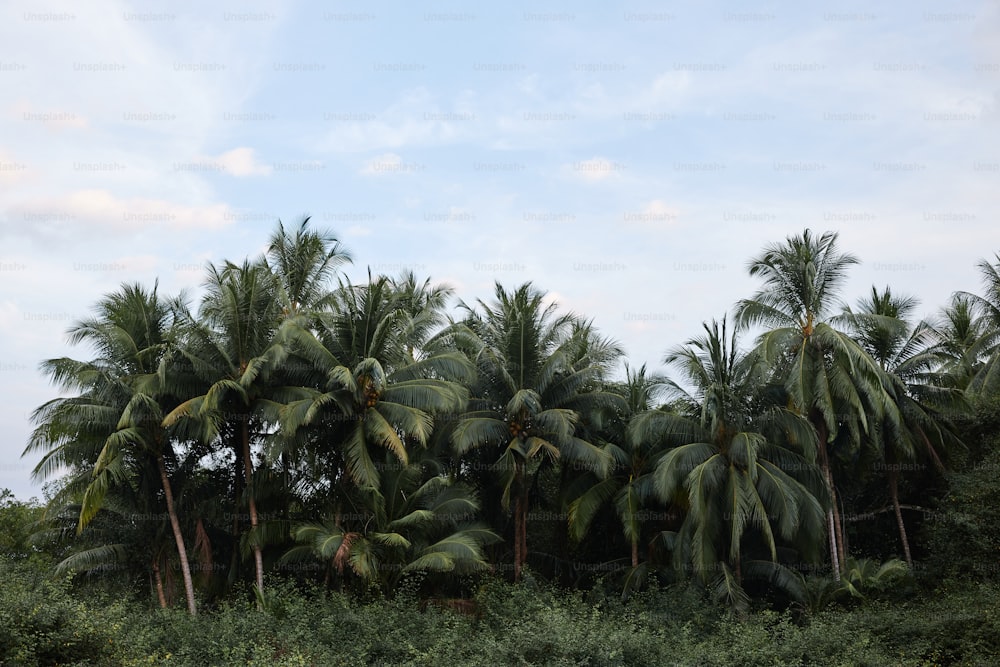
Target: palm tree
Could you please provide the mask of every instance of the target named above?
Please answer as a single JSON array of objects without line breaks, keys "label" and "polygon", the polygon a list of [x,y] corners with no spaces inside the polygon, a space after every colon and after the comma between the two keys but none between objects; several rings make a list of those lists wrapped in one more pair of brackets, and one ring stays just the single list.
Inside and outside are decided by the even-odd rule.
[{"label": "palm tree", "polygon": [[90,469],[80,506],[78,533],[98,514],[110,489],[121,485],[131,476],[139,475],[142,466],[154,462],[180,561],[189,613],[197,614],[185,543],[177,513],[167,460],[175,459],[170,433],[162,426],[163,416],[173,400],[161,370],[171,343],[175,307],[158,297],[156,285],[150,292],[137,285],[126,285],[97,303],[98,316],[78,323],[69,332],[71,344],[90,343],[99,353],[97,360],[82,363],[69,359],[53,359],[43,363],[43,368],[63,389],[81,391],[77,397],[52,401],[36,410],[32,418],[39,424],[25,453],[42,448],[49,450],[36,469],[36,474],[47,475],[55,465],[68,463]]},{"label": "palm tree", "polygon": [[221,267],[209,266],[199,320],[187,313],[185,343],[180,350],[181,357],[201,384],[202,392],[180,404],[164,418],[164,425],[169,426],[184,418],[192,419],[200,425],[202,439],[206,442],[227,441],[235,456],[237,491],[241,487],[239,471],[243,473],[242,486],[245,493],[251,528],[246,538],[254,554],[256,587],[263,593],[263,555],[264,531],[259,520],[252,448],[255,442],[268,436],[278,421],[279,404],[270,398],[275,389],[270,381],[279,352],[275,342],[280,312],[276,281],[263,259],[255,262],[245,261],[240,265],[227,262]]},{"label": "palm tree", "polygon": [[479,310],[462,303],[469,316],[454,331],[467,333],[472,340],[470,353],[480,373],[469,412],[462,417],[451,436],[456,456],[481,448],[500,455],[497,464],[502,476],[502,504],[506,509],[514,498],[514,580],[519,580],[527,555],[526,529],[529,500],[528,466],[541,455],[590,467],[602,479],[612,463],[609,453],[576,435],[579,419],[600,409],[623,405],[621,397],[601,390],[596,384],[606,374],[608,359],[616,355],[607,351],[608,346],[592,341],[592,329],[586,326],[573,329],[577,319],[567,314],[557,315],[555,304],[544,305],[544,294],[527,283],[509,293],[497,282],[493,305],[478,301]]},{"label": "palm tree", "polygon": [[879,366],[853,339],[825,320],[832,315],[848,268],[858,262],[855,256],[837,251],[837,234],[828,232],[816,238],[808,228],[801,236],[789,236],[784,244],[772,244],[749,263],[749,275],[762,278],[765,284],[752,298],[739,301],[736,307],[737,322],[745,326],[763,325],[772,328],[759,337],[759,354],[783,389],[790,408],[810,421],[818,437],[818,457],[831,502],[827,517],[830,553],[834,576],[838,577],[845,558],[844,538],[830,456],[830,446],[839,441],[846,448],[857,447],[870,425],[869,416],[886,418],[896,423],[890,400],[881,384]]},{"label": "palm tree", "polygon": [[976,265],[980,273],[985,289],[985,295],[981,296],[964,292],[957,293],[969,298],[982,310],[982,314],[988,318],[995,326],[1000,326],[1000,253],[994,255],[996,262],[995,264],[986,259],[979,260]]},{"label": "palm tree", "polygon": [[379,472],[372,456],[379,448],[389,450],[401,464],[407,464],[409,446],[425,447],[433,429],[434,413],[455,413],[463,408],[468,394],[458,381],[471,379],[472,368],[462,354],[440,347],[431,336],[427,323],[435,320],[449,290],[432,289],[438,296],[417,304],[412,289],[401,289],[387,277],[379,277],[363,287],[343,283],[331,300],[331,311],[318,314],[315,331],[304,318],[291,318],[282,325],[280,337],[287,354],[312,370],[310,381],[289,391],[282,409],[282,425],[288,438],[305,429],[320,429],[325,435],[326,448],[335,443],[336,448],[323,453],[338,461],[329,474],[332,481],[339,480],[342,471],[356,487],[379,488]]},{"label": "palm tree", "polygon": [[303,312],[312,312],[322,309],[329,299],[331,293],[329,284],[338,269],[351,262],[351,255],[330,232],[309,229],[310,218],[306,216],[292,234],[279,220],[277,229],[270,238],[267,253],[268,264],[276,279],[276,294],[284,316],[291,317]]},{"label": "palm tree", "polygon": [[991,327],[988,321],[980,315],[972,297],[958,293],[952,296],[948,305],[942,308],[939,316],[928,326],[937,342],[935,350],[940,360],[937,375],[937,384],[967,390],[983,368],[989,351],[1000,336],[1000,330]]},{"label": "palm tree", "polygon": [[793,602],[793,608],[805,614],[816,614],[837,602],[842,602],[852,599],[865,599],[865,593],[884,590],[906,579],[912,570],[907,564],[897,559],[891,559],[882,563],[866,559],[849,558],[845,563],[841,580],[819,576],[806,576],[796,570],[764,562],[751,562],[750,567],[761,579],[766,580],[787,594]]},{"label": "palm tree", "polygon": [[[799,544],[806,553],[814,553],[815,537],[822,533],[823,509],[817,497],[822,497],[822,484],[812,461],[815,450],[814,434],[805,419],[781,406],[769,405],[762,396],[757,355],[740,353],[736,332],[727,337],[725,319],[702,325],[705,333],[668,354],[664,362],[679,371],[690,390],[674,380],[666,384],[677,412],[661,409],[639,413],[629,426],[630,439],[640,442],[658,442],[673,446],[659,461],[654,474],[655,489],[662,499],[688,510],[680,532],[672,538],[678,566],[690,559],[700,578],[707,582],[710,573],[720,571],[717,582],[724,587],[731,572],[737,589],[742,581],[743,547],[750,527],[773,561],[777,560],[777,536],[786,542]],[[728,535],[721,527],[729,524]]]},{"label": "palm tree", "polygon": [[644,508],[656,500],[652,473],[665,451],[658,441],[629,439],[626,435],[626,428],[630,419],[635,415],[652,409],[655,398],[662,392],[667,381],[664,376],[648,372],[645,364],[635,371],[626,365],[624,382],[619,385],[610,385],[609,391],[620,393],[625,401],[625,410],[615,418],[610,426],[605,447],[613,459],[612,467],[607,477],[602,479],[590,471],[584,480],[588,487],[569,504],[568,516],[570,535],[574,540],[581,541],[587,533],[594,518],[601,507],[610,502],[614,507],[626,539],[630,545],[631,564],[633,568],[639,567],[639,546],[642,530]]},{"label": "palm tree", "polygon": [[969,382],[968,390],[974,397],[994,393],[1000,386],[1000,254],[996,254],[996,264],[992,264],[987,260],[980,260],[977,264],[985,289],[984,296],[959,291],[954,298],[968,305],[977,317],[979,326],[985,329],[981,338],[973,349],[980,358],[976,359],[978,368]]},{"label": "palm tree", "polygon": [[[88,522],[85,531],[78,533],[82,505],[72,500],[50,502],[44,517],[34,528],[31,541],[60,558],[53,571],[57,575],[73,572],[95,577],[104,574],[112,575],[116,586],[139,579],[142,571],[149,577],[160,607],[167,608],[173,604],[172,565],[178,558],[171,555],[171,546],[175,546],[170,526],[150,518],[162,515],[164,509],[159,476],[146,459],[143,468],[138,467],[138,461],[128,464],[128,478],[112,485],[103,495],[100,511]],[[88,482],[93,478],[88,471],[79,476]]]},{"label": "palm tree", "polygon": [[378,488],[364,487],[355,489],[351,494],[352,513],[332,512],[322,521],[302,523],[293,530],[294,537],[301,545],[288,552],[283,559],[287,562],[305,558],[316,558],[333,568],[342,576],[347,567],[364,582],[376,584],[383,593],[391,594],[404,573],[418,571],[463,574],[484,570],[488,567],[483,555],[482,546],[500,538],[473,519],[480,506],[472,489],[443,475],[433,474],[434,462],[414,462],[399,466],[387,452]]},{"label": "palm tree", "polygon": [[883,385],[896,407],[900,420],[895,425],[891,420],[881,419],[872,433],[887,472],[890,495],[907,564],[912,567],[912,557],[899,502],[898,485],[900,469],[908,462],[915,461],[922,450],[941,472],[944,468],[938,450],[958,440],[947,426],[944,417],[956,415],[965,408],[962,392],[954,388],[937,386],[935,372],[938,362],[932,330],[926,323],[913,324],[909,319],[918,304],[915,298],[893,295],[887,286],[881,293],[873,286],[870,296],[858,302],[856,312],[846,308],[844,319],[854,331],[857,340],[879,365],[883,374]]},{"label": "palm tree", "polygon": [[[351,255],[331,232],[309,228],[310,218],[306,215],[294,230],[287,230],[279,220],[277,229],[271,235],[267,251],[267,261],[275,278],[277,297],[281,307],[282,319],[303,316],[305,322],[313,323],[319,312],[330,306],[332,295],[331,284],[338,269],[352,261]],[[286,493],[296,485],[293,476],[297,443],[295,437],[283,437],[280,448],[281,478],[281,489]],[[283,364],[277,371],[283,383],[293,387],[308,382],[308,373],[294,364]],[[287,501],[284,506],[286,515],[289,509]]]}]

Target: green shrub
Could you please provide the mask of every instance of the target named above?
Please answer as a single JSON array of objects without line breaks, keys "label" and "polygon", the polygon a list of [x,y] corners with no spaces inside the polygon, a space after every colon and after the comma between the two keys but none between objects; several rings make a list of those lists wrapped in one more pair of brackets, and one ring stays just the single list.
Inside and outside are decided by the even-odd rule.
[{"label": "green shrub", "polygon": [[759,610],[740,620],[708,604],[696,586],[679,586],[645,591],[624,602],[617,596],[595,599],[588,592],[562,590],[544,585],[518,585],[488,580],[476,596],[478,614],[468,615],[429,606],[422,611],[414,595],[365,603],[340,595],[269,580],[266,612],[258,612],[247,590],[193,619],[181,608],[154,611],[138,603],[76,597],[66,580],[51,580],[43,564],[0,559],[0,665],[175,665],[197,667],[209,665],[299,666],[376,665],[530,665],[623,667],[643,665],[710,666],[737,665],[991,665],[1000,653],[1000,621],[993,610],[1000,586],[952,583],[903,604],[869,600],[852,609],[833,608],[796,622],[791,613]]},{"label": "green shrub", "polygon": [[105,664],[113,644],[112,628],[94,615],[87,605],[71,597],[68,578],[50,579],[50,564],[42,560],[14,560],[0,556],[0,664],[24,666],[66,664],[89,665]]},{"label": "green shrub", "polygon": [[963,472],[950,474],[948,478],[949,490],[940,502],[939,509],[924,523],[923,531],[931,551],[931,558],[922,570],[934,578],[954,577],[978,580],[988,579],[1000,582],[1000,567],[997,562],[997,555],[1000,551],[1000,464],[1000,447],[996,447]]},{"label": "green shrub", "polygon": [[897,654],[918,662],[913,664],[958,665],[974,665],[995,664],[1000,653],[1000,624],[995,601],[1000,593],[1000,585],[983,583],[972,585],[962,582],[944,583],[923,598],[900,604],[874,604],[860,608],[848,617],[836,616],[837,622],[844,624],[854,623],[867,628]]}]

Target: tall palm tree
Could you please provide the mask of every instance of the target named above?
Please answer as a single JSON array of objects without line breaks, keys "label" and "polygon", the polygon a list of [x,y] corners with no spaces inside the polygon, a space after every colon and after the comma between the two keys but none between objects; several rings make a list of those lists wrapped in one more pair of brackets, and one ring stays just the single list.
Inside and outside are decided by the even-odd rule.
[{"label": "tall palm tree", "polygon": [[[276,293],[281,307],[282,319],[302,316],[305,322],[314,323],[318,313],[329,306],[334,293],[331,288],[338,269],[352,262],[351,255],[331,232],[310,228],[310,218],[306,215],[295,229],[286,229],[279,220],[277,229],[271,235],[267,251],[267,262],[275,277]],[[295,486],[296,481],[293,477],[293,469],[296,465],[297,439],[293,437],[282,437],[280,446],[281,488],[286,493]],[[292,363],[282,365],[278,370],[280,381],[290,386],[297,386],[308,382],[308,372]],[[289,503],[285,503],[285,512],[287,517]],[[303,477],[296,473],[295,478]]]},{"label": "tall palm tree", "polygon": [[900,417],[898,424],[882,419],[872,433],[887,473],[890,496],[896,518],[906,562],[912,568],[912,558],[899,500],[898,483],[900,469],[909,462],[916,461],[921,451],[940,471],[944,471],[939,450],[958,441],[944,419],[966,409],[962,392],[956,388],[938,386],[935,371],[938,365],[932,329],[924,322],[914,324],[909,320],[917,305],[916,298],[896,295],[887,286],[881,293],[874,285],[869,296],[858,301],[857,310],[846,309],[843,319],[853,330],[858,341],[879,365],[883,373],[883,386],[895,405]]},{"label": "tall palm tree", "polygon": [[268,264],[276,279],[276,294],[284,316],[295,316],[301,312],[319,310],[325,305],[331,295],[330,284],[339,268],[352,261],[350,254],[332,233],[325,231],[316,231],[309,228],[310,217],[306,216],[293,231],[287,230],[280,221],[270,238],[267,251]]},{"label": "tall palm tree", "polygon": [[608,452],[576,435],[580,416],[623,403],[621,397],[600,389],[596,384],[606,373],[609,354],[602,351],[608,346],[596,344],[602,354],[592,355],[586,351],[594,346],[590,327],[574,327],[577,318],[568,314],[557,314],[555,304],[544,305],[544,294],[527,282],[509,293],[497,282],[493,304],[477,301],[478,309],[462,304],[468,315],[457,329],[467,333],[472,340],[470,353],[480,373],[469,408],[451,435],[455,454],[460,457],[475,449],[485,449],[500,456],[496,465],[501,473],[502,503],[505,508],[514,500],[514,580],[519,580],[527,555],[526,531],[529,500],[528,466],[544,454],[552,461],[561,460],[589,467],[600,477],[605,477],[612,461]]},{"label": "tall palm tree", "polygon": [[837,251],[837,233],[828,232],[817,237],[808,229],[800,236],[789,236],[784,244],[770,244],[748,264],[750,276],[762,278],[764,285],[749,299],[740,300],[736,307],[737,322],[742,325],[771,327],[759,338],[759,353],[786,394],[788,405],[811,423],[818,437],[818,457],[831,501],[828,517],[829,545],[834,576],[838,579],[845,557],[844,538],[830,456],[830,446],[839,440],[846,447],[860,446],[862,434],[869,432],[870,416],[885,416],[893,423],[897,422],[890,400],[881,384],[879,366],[850,336],[834,327],[827,319],[832,316],[849,267],[859,262],[855,256]]},{"label": "tall palm tree", "polygon": [[986,259],[979,260],[976,265],[981,277],[985,290],[984,295],[978,295],[965,292],[958,293],[971,298],[976,305],[982,309],[982,313],[996,326],[1000,326],[1000,252],[994,255],[996,262],[992,263]]},{"label": "tall palm tree", "polygon": [[942,385],[966,390],[983,367],[990,348],[994,345],[998,335],[998,330],[992,328],[987,320],[978,314],[973,299],[966,295],[954,294],[948,305],[941,308],[940,313],[929,325],[937,344],[935,350],[939,358],[940,364],[937,370],[937,382]]},{"label": "tall palm tree", "polygon": [[[82,505],[74,500],[50,502],[43,518],[34,528],[31,541],[60,558],[55,567],[55,574],[80,573],[93,577],[108,574],[112,575],[116,586],[148,577],[161,608],[172,606],[174,595],[171,565],[178,562],[174,541],[169,524],[152,518],[163,515],[164,507],[159,476],[148,458],[129,462],[127,478],[111,485],[102,496],[100,510],[86,525],[85,531],[78,532]],[[79,476],[91,481],[92,475],[87,472]]]},{"label": "tall palm tree", "polygon": [[377,450],[389,450],[401,465],[408,463],[410,446],[425,447],[433,430],[433,414],[460,412],[468,395],[461,383],[472,377],[472,368],[461,354],[436,345],[427,322],[435,322],[449,291],[435,288],[436,297],[415,302],[413,289],[401,288],[384,275],[361,287],[344,282],[331,299],[331,311],[319,314],[313,330],[304,318],[291,318],[284,323],[279,334],[286,353],[313,370],[309,381],[287,392],[282,410],[282,425],[288,436],[310,429],[324,433],[323,456],[336,462],[328,473],[332,481],[349,481],[356,487],[378,489],[380,474],[375,462]]},{"label": "tall palm tree", "polygon": [[722,572],[714,578],[724,583],[732,571],[737,588],[742,580],[743,549],[750,528],[773,562],[777,559],[778,538],[798,546],[809,555],[815,555],[816,537],[822,534],[823,510],[818,498],[824,497],[822,483],[814,464],[815,437],[806,419],[780,405],[770,405],[761,394],[762,386],[757,355],[740,353],[736,332],[727,337],[726,319],[703,325],[705,335],[692,339],[666,356],[665,362],[681,374],[684,384],[671,380],[667,386],[677,412],[664,409],[646,411],[637,415],[629,426],[630,438],[639,442],[661,442],[671,447],[659,461],[654,474],[655,489],[663,500],[687,509],[686,517],[679,533],[673,537],[675,558],[679,566],[690,560],[698,576],[707,582],[711,573]]},{"label": "tall palm tree", "polygon": [[198,319],[187,313],[185,344],[179,349],[183,359],[201,384],[203,392],[184,401],[164,417],[164,424],[170,426],[185,418],[197,421],[204,442],[228,442],[229,449],[234,453],[237,485],[246,495],[251,532],[245,537],[254,555],[256,587],[263,594],[263,554],[264,532],[259,519],[255,485],[253,445],[267,437],[278,422],[278,403],[272,400],[273,387],[271,378],[279,351],[274,342],[280,315],[276,282],[265,261],[245,261],[239,265],[227,262],[220,267],[210,266]]},{"label": "tall palm tree", "polygon": [[623,533],[630,546],[631,564],[633,568],[639,567],[639,546],[642,530],[644,509],[656,500],[652,474],[666,450],[655,440],[630,439],[626,435],[626,428],[633,415],[653,409],[655,399],[663,390],[667,380],[664,376],[647,371],[646,364],[634,370],[626,365],[624,381],[619,385],[612,384],[607,390],[623,395],[626,407],[609,426],[605,448],[613,458],[612,467],[607,477],[602,479],[590,471],[584,479],[587,488],[570,502],[568,513],[570,536],[579,542],[586,535],[594,518],[602,506],[611,502],[620,522]]},{"label": "tall palm tree", "polygon": [[[58,463],[90,466],[90,477],[83,492],[77,531],[81,531],[99,512],[110,489],[123,483],[144,464],[155,464],[180,562],[189,613],[197,613],[186,546],[175,506],[174,494],[167,461],[175,459],[170,433],[162,426],[163,414],[173,406],[171,390],[161,372],[172,337],[175,306],[159,297],[155,285],[150,292],[138,285],[124,284],[120,290],[105,297],[97,304],[97,316],[80,322],[68,331],[71,344],[88,343],[98,351],[98,358],[88,363],[65,359],[53,359],[43,363],[43,370],[65,389],[82,392],[77,397],[52,401],[35,411],[33,418],[39,424],[25,453],[45,447],[49,450],[35,471],[45,476]],[[97,456],[81,460],[74,457],[82,448]]]},{"label": "tall palm tree", "polygon": [[955,298],[971,306],[981,326],[985,328],[977,350],[982,356],[977,371],[970,380],[967,390],[974,396],[996,393],[1000,386],[1000,254],[996,254],[996,264],[990,263],[987,259],[980,260],[977,264],[985,290],[983,296],[966,292],[958,292]]}]

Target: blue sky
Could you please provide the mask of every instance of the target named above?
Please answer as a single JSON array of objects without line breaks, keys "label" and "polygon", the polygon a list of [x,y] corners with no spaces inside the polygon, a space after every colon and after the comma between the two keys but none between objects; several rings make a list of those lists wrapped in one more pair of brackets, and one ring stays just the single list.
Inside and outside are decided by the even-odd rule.
[{"label": "blue sky", "polygon": [[663,354],[758,287],[746,274],[746,261],[764,245],[808,228],[840,231],[842,247],[861,257],[845,295],[852,303],[874,284],[917,295],[929,316],[957,289],[979,289],[974,263],[1000,249],[995,213],[1000,195],[1000,5],[994,2],[801,4],[544,2],[489,4],[370,2],[127,3],[97,0],[85,4],[16,0],[0,9],[0,421],[0,485],[25,498],[41,491],[29,478],[36,459],[22,459],[31,410],[57,394],[36,371],[42,358],[90,353],[66,346],[65,329],[123,281],[160,282],[162,292],[197,291],[205,262],[259,254],[278,217],[290,224],[305,214],[336,233],[356,257],[350,278],[409,269],[452,285],[462,299],[490,298],[494,279],[511,287],[531,279],[565,308],[584,314],[625,346],[631,363],[658,366]]}]

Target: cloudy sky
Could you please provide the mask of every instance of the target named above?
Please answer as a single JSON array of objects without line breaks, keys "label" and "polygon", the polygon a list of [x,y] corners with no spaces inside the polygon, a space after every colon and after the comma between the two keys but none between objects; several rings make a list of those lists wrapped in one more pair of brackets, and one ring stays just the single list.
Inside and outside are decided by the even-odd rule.
[{"label": "cloudy sky", "polygon": [[658,366],[663,354],[756,289],[745,262],[764,245],[808,228],[840,231],[842,247],[860,256],[846,297],[853,302],[874,283],[917,295],[929,316],[957,289],[979,289],[973,263],[1000,250],[1000,96],[1000,5],[994,2],[717,3],[544,1],[527,3],[279,2],[210,3],[15,0],[0,10],[0,485],[23,497],[41,494],[29,475],[38,458],[22,458],[31,410],[57,394],[36,369],[42,358],[90,353],[66,346],[65,329],[123,281],[159,282],[163,293],[198,287],[205,263],[259,254],[278,218],[290,224],[305,214],[336,233],[356,257],[351,279],[408,269],[452,285],[462,299],[489,298],[495,279],[511,287],[531,279],[567,309],[593,317],[598,328],[622,342],[632,363]]}]

